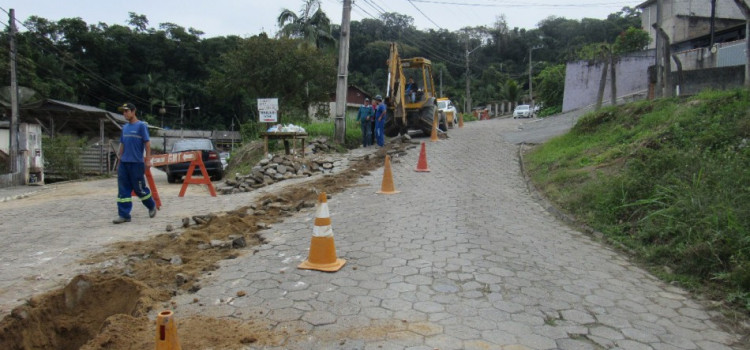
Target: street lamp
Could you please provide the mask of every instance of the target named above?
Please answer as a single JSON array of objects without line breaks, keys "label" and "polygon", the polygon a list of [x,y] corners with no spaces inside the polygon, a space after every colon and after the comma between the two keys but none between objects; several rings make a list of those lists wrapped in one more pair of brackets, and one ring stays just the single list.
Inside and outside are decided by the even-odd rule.
[{"label": "street lamp", "polygon": [[534,101],[532,83],[532,51],[543,47],[542,45],[538,45],[531,47],[529,50],[529,86],[530,108],[530,114],[533,115],[534,111]]},{"label": "street lamp", "polygon": [[[180,127],[181,131],[183,129],[184,109],[185,104],[181,102],[180,105]],[[189,109],[190,111],[195,110],[200,110],[200,107],[196,107]]]},{"label": "street lamp", "polygon": [[469,59],[469,55],[478,49],[482,46],[481,44],[475,48],[471,50],[468,49],[468,40],[467,38],[466,47],[465,59],[466,65],[466,97],[465,104],[464,113],[471,113],[472,102],[470,92],[470,80]]}]

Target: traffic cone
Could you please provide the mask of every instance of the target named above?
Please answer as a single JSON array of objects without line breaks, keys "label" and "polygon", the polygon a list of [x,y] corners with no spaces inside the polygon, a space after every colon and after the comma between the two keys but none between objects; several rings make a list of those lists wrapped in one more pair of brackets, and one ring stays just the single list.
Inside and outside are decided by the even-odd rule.
[{"label": "traffic cone", "polygon": [[335,248],[330,216],[325,192],[320,192],[318,199],[318,203],[309,254],[309,258],[298,266],[299,269],[307,269],[331,272],[339,271],[346,262],[346,260],[337,258]]},{"label": "traffic cone", "polygon": [[459,128],[463,128],[464,127],[463,114],[459,114],[459,122],[458,124]]},{"label": "traffic cone", "polygon": [[376,193],[381,194],[395,194],[401,191],[396,191],[393,183],[391,167],[390,160],[390,156],[386,154],[385,159],[385,165],[383,178],[381,186],[381,190]]},{"label": "traffic cone", "polygon": [[433,118],[432,128],[431,133],[430,141],[433,142],[439,141],[438,140],[437,131],[437,127],[438,121],[437,114],[435,114]]},{"label": "traffic cone", "polygon": [[421,145],[421,149],[419,157],[417,166],[415,170],[415,171],[420,172],[429,172],[430,170],[427,163],[426,156],[426,147],[424,142],[422,142]]},{"label": "traffic cone", "polygon": [[182,350],[177,336],[177,329],[176,324],[173,318],[173,312],[168,310],[159,313],[156,322],[156,343],[155,350]]}]

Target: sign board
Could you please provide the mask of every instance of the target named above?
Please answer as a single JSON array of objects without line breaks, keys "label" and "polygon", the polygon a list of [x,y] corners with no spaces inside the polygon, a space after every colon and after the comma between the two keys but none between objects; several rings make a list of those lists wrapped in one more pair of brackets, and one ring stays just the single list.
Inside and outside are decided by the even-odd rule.
[{"label": "sign board", "polygon": [[259,117],[260,115],[259,121],[262,122],[267,122],[276,123],[278,119],[277,116],[277,111],[275,110],[259,110]]},{"label": "sign board", "polygon": [[277,113],[278,109],[278,98],[258,98],[259,122],[269,122],[274,123],[278,121]]}]

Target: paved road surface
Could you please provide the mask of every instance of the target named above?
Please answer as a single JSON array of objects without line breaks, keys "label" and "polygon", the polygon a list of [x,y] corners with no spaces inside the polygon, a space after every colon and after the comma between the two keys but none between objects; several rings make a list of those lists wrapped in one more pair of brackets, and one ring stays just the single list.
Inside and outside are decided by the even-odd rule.
[{"label": "paved road surface", "polygon": [[[506,140],[538,122],[531,120],[498,119],[466,124],[465,128],[450,130],[450,139],[426,144],[430,173],[415,173],[418,151],[393,161],[393,176],[398,195],[375,195],[382,180],[382,168],[361,179],[360,185],[333,196],[329,202],[338,255],[349,262],[336,274],[296,269],[307,256],[312,231],[314,210],[302,211],[263,233],[269,242],[257,248],[257,253],[222,262],[220,268],[202,281],[204,287],[195,294],[175,297],[177,316],[199,315],[265,320],[271,329],[287,335],[278,349],[746,349],[739,335],[723,330],[714,311],[706,309],[684,291],[659,281],[623,256],[556,220],[528,192],[518,166],[517,147]],[[144,209],[136,207],[133,222],[115,227],[109,223],[114,213],[115,182],[111,179],[89,183],[64,185],[23,199],[0,203],[0,229],[5,244],[0,247],[0,301],[5,314],[7,307],[28,294],[58,286],[82,268],[74,262],[112,241],[143,238],[188,215],[203,213],[206,207],[227,210],[249,203],[258,193],[211,197],[192,186],[187,195],[200,197],[200,201],[175,198],[180,186],[166,187],[162,195],[170,204],[150,221]],[[239,290],[248,294],[237,298]]]},{"label": "paved road surface", "polygon": [[[715,315],[680,289],[668,285],[631,263],[627,258],[554,219],[528,192],[518,166],[517,147],[500,137],[534,121],[501,119],[466,124],[466,128],[450,131],[450,139],[427,144],[428,173],[414,172],[419,152],[413,152],[392,165],[397,195],[376,195],[383,177],[382,170],[362,179],[360,186],[334,196],[328,201],[338,254],[349,262],[336,274],[296,269],[307,256],[315,211],[298,214],[263,234],[270,240],[255,254],[224,262],[197,294],[176,297],[179,313],[268,320],[272,329],[291,333],[278,349],[613,349],[740,349],[739,335],[723,331],[712,319]],[[247,297],[236,297],[237,291],[247,292]]]}]

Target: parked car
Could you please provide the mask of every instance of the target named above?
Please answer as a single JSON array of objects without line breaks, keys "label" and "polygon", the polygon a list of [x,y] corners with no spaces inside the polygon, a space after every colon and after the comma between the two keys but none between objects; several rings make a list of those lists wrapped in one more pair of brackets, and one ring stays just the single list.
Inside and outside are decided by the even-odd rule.
[{"label": "parked car", "polygon": [[228,161],[230,156],[230,153],[228,152],[220,152],[219,155],[222,164],[222,168],[225,170],[228,165]]},{"label": "parked car", "polygon": [[444,113],[445,117],[445,122],[449,128],[453,128],[457,123],[458,117],[458,113],[455,107],[450,99],[446,98],[438,98],[437,100],[439,112]]},{"label": "parked car", "polygon": [[[188,151],[201,151],[202,155],[202,159],[208,173],[212,181],[222,180],[224,173],[224,169],[218,152],[210,139],[181,139],[174,144],[170,153],[176,153]],[[167,165],[165,171],[167,175],[167,179],[169,183],[175,183],[180,180],[187,174],[190,162],[184,162]],[[202,176],[200,169],[197,166],[192,175]]]},{"label": "parked car", "polygon": [[519,118],[528,118],[532,117],[532,112],[529,105],[523,104],[525,105],[519,105],[514,109],[513,116],[514,119]]}]

